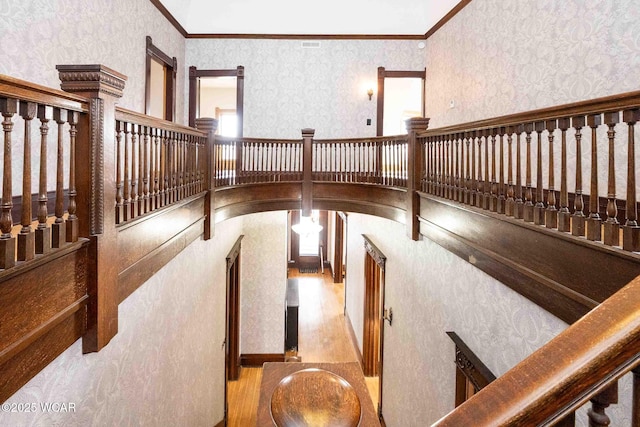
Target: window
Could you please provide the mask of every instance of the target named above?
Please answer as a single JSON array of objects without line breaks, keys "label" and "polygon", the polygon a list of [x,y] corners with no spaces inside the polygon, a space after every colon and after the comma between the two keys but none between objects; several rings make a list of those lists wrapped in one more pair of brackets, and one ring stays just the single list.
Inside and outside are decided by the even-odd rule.
[{"label": "window", "polygon": [[146,41],[146,76],[145,99],[145,114],[155,117],[171,121],[175,120],[176,77],[177,67],[177,61],[176,57],[171,58],[154,45],[153,45],[151,37],[147,36]]}]

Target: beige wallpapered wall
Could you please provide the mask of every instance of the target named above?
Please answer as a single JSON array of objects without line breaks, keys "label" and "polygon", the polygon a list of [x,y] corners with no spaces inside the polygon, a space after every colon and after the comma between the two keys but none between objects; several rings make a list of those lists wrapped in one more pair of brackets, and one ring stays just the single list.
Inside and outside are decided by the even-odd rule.
[{"label": "beige wallpapered wall", "polygon": [[[357,137],[376,136],[376,97],[369,101],[366,91],[369,86],[377,87],[377,67],[383,66],[390,70],[423,70],[425,66],[424,49],[418,49],[418,41],[360,40],[320,40],[320,48],[301,48],[301,40],[188,39],[186,48],[187,63],[201,69],[233,69],[242,64],[245,69],[244,136],[255,137],[301,138],[301,128],[315,128],[317,138]],[[372,118],[372,125],[366,126],[366,118]]]}]

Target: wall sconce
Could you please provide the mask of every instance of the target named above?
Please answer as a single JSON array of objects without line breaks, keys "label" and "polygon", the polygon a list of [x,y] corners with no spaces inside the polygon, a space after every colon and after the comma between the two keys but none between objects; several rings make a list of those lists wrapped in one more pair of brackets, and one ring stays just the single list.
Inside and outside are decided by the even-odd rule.
[{"label": "wall sconce", "polygon": [[390,326],[392,325],[393,313],[391,306],[389,309],[384,309],[383,312],[383,321],[386,320],[388,321]]},{"label": "wall sconce", "polygon": [[370,102],[372,99],[372,97],[374,92],[373,88],[369,88],[367,91],[367,95],[368,95]]}]

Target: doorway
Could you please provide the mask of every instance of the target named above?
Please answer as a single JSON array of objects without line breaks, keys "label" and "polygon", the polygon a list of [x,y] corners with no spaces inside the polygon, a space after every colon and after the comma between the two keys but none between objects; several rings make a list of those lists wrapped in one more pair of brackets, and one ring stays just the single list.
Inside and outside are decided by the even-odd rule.
[{"label": "doorway", "polygon": [[189,126],[194,127],[196,118],[203,117],[210,117],[218,120],[218,126],[216,134],[223,136],[236,137],[243,137],[243,131],[244,67],[239,65],[236,69],[218,70],[200,70],[192,65],[189,69]]},{"label": "doorway", "polygon": [[299,210],[290,211],[289,237],[290,243],[290,256],[289,267],[301,269],[310,272],[323,270],[327,254],[328,220],[328,212],[325,210],[312,210],[311,221],[315,224],[319,224],[322,228],[319,233],[299,234],[295,232],[291,231],[294,224],[299,224],[301,220],[301,215]]},{"label": "doorway", "polygon": [[224,396],[225,426],[228,418],[228,382],[238,380],[240,373],[240,287],[241,242],[244,236],[242,234],[237,240],[226,258],[226,324],[225,347],[225,385]]},{"label": "doorway", "polygon": [[382,395],[384,340],[384,321],[383,317],[384,307],[384,283],[386,258],[367,236],[363,235],[365,250],[364,274],[365,278],[363,347],[363,372],[366,377],[377,377],[378,399],[378,415],[382,417]]},{"label": "doorway", "polygon": [[399,135],[407,133],[405,126],[405,120],[414,117],[422,117],[424,113],[424,86],[426,70],[418,71],[390,71],[382,67],[378,67],[377,123],[377,136]]}]

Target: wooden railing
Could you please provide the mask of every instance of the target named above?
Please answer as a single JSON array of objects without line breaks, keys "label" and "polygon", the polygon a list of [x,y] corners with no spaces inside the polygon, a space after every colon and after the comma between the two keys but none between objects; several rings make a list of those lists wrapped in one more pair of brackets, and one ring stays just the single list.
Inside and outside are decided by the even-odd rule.
[{"label": "wooden railing", "polygon": [[117,107],[116,112],[116,192],[116,223],[120,224],[161,208],[170,205],[207,189],[205,181],[207,168],[206,159],[207,133],[123,109]]},{"label": "wooden railing", "polygon": [[[477,207],[576,236],[585,236],[588,240],[601,242],[609,246],[619,246],[628,251],[640,251],[640,228],[638,224],[634,129],[640,117],[640,91],[614,96],[422,132],[417,137],[426,161],[422,166],[421,190],[426,193]],[[606,175],[606,199],[601,202],[599,182]],[[608,168],[601,170],[602,161],[603,157]],[[620,201],[620,194],[626,195],[626,201]],[[588,177],[582,170],[590,171]]]},{"label": "wooden railing", "polygon": [[[87,100],[61,91],[52,90],[5,76],[0,76],[0,112],[3,117],[4,145],[2,169],[2,202],[0,214],[0,269],[7,270],[56,249],[62,248],[66,243],[78,241],[78,218],[76,214],[76,162],[77,126],[80,119],[85,119],[88,108]],[[49,212],[49,188],[54,188],[55,207],[53,212]],[[20,198],[14,201],[13,192],[17,184],[21,184]],[[32,191],[37,188],[37,207],[32,208]],[[19,225],[13,222],[14,217],[20,218]],[[35,183],[31,181],[34,175],[38,178]]]},{"label": "wooden railing", "polygon": [[588,412],[590,426],[608,426],[611,422],[604,409],[612,403],[617,403],[617,380],[626,373],[634,371],[631,426],[640,425],[640,379],[637,367],[640,363],[640,276],[534,353],[436,423],[435,426],[504,426],[573,425],[573,411],[591,399],[592,407]]},{"label": "wooden railing", "polygon": [[[407,135],[402,136],[353,139],[327,140],[311,140],[311,165],[312,181],[319,182],[367,183],[393,187],[406,187],[408,171]],[[289,140],[221,137],[217,136],[215,142],[215,159],[213,168],[216,188],[228,186],[269,182],[299,182],[303,180],[304,159],[304,140]]]}]

